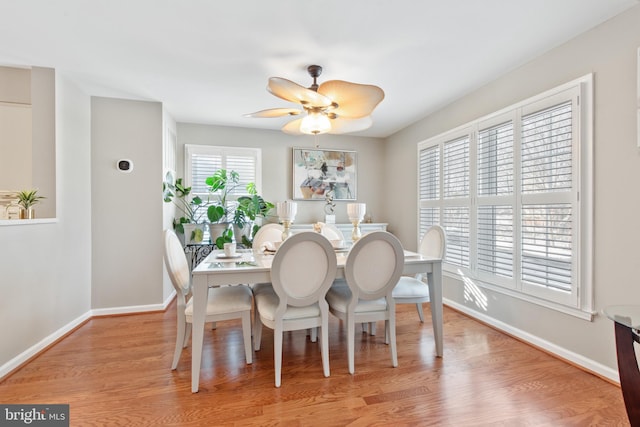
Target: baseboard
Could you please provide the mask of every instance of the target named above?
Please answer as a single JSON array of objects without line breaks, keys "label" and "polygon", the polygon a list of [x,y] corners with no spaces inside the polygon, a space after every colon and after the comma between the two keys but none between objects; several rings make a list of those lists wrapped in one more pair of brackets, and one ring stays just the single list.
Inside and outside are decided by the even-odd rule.
[{"label": "baseboard", "polygon": [[97,317],[150,312],[166,310],[169,305],[173,300],[176,294],[175,289],[162,304],[143,305],[137,306],[119,307],[104,309],[96,309],[90,310],[51,334],[21,353],[0,367],[0,381],[18,369],[32,359],[83,324],[92,318]]},{"label": "baseboard", "polygon": [[21,353],[0,367],[0,381],[23,365],[53,344],[80,326],[91,318],[91,311],[88,311],[61,328],[51,334]]},{"label": "baseboard", "polygon": [[121,307],[117,307],[97,309],[91,309],[91,317],[98,317],[131,314],[136,314],[150,312],[164,311],[172,301],[176,294],[175,289],[164,302],[160,304],[142,305]]},{"label": "baseboard", "polygon": [[471,309],[452,300],[447,299],[443,299],[444,304],[466,315],[518,339],[577,366],[582,369],[611,382],[619,385],[619,374],[616,370],[587,358],[529,333],[521,330],[484,314]]}]

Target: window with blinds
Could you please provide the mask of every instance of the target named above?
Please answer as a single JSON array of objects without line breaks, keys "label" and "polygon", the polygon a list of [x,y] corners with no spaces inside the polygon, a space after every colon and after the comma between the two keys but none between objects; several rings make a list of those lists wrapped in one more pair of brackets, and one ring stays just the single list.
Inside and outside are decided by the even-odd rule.
[{"label": "window with blinds", "polygon": [[[228,171],[236,171],[239,175],[240,181],[236,188],[229,194],[232,201],[243,195],[247,195],[246,185],[251,182],[255,183],[257,191],[261,194],[261,150],[256,148],[228,147],[197,145],[185,145],[185,184],[192,187],[192,195],[199,195],[205,203],[209,198],[208,187],[205,182],[206,178],[213,175],[215,171],[222,168]],[[208,229],[205,233],[205,241],[208,240]]]},{"label": "window with blinds", "polygon": [[589,162],[592,150],[592,76],[586,76],[418,145],[419,195],[418,228],[421,236],[433,224],[441,224],[446,232],[445,271],[457,274],[461,272],[487,286],[546,304],[551,303],[588,312],[592,309],[592,281],[588,266],[591,259],[591,237],[587,234],[592,227],[592,166]]}]

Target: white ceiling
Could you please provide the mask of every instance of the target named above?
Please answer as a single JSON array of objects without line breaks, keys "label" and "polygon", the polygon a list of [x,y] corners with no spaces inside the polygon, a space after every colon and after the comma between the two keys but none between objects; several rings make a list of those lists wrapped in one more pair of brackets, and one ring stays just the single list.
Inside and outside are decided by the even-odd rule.
[{"label": "white ceiling", "polygon": [[293,106],[265,91],[268,77],[283,77],[309,87],[311,81],[305,66],[316,63],[325,67],[319,82],[336,79],[382,86],[387,96],[373,113],[374,126],[358,135],[384,137],[621,12],[639,3],[633,0],[317,0],[227,0],[0,0],[0,65],[33,65],[51,67],[73,79],[90,95],[160,101],[176,121],[183,122],[277,129],[290,119],[249,119],[241,115],[263,109]]}]

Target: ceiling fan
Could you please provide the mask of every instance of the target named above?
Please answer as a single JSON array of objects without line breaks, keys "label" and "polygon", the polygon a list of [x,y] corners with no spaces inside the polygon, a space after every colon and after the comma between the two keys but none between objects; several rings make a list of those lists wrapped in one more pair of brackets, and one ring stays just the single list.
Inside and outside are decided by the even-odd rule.
[{"label": "ceiling fan", "polygon": [[316,135],[325,133],[338,134],[360,131],[369,128],[372,124],[371,114],[375,108],[384,98],[384,91],[377,86],[360,84],[339,80],[331,80],[318,85],[316,80],[322,72],[322,67],[318,65],[309,65],[306,70],[313,79],[313,83],[308,89],[287,79],[276,77],[269,78],[267,90],[274,95],[284,100],[300,104],[303,109],[293,108],[276,108],[263,110],[244,115],[245,117],[262,118],[272,118],[286,116],[295,116],[307,113],[304,117],[292,121],[283,126],[282,130],[286,133],[295,135],[304,134]]}]

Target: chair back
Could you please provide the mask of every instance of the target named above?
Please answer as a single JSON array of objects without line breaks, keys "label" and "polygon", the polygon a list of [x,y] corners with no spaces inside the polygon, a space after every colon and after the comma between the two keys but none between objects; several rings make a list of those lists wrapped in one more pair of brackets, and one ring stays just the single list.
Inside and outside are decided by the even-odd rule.
[{"label": "chair back", "polygon": [[283,242],[274,256],[271,269],[271,279],[273,287],[280,300],[280,308],[284,310],[287,305],[301,307],[310,305],[324,299],[325,295],[335,279],[337,267],[337,259],[330,242],[323,236],[314,232],[300,232],[288,238]]},{"label": "chair back", "polygon": [[252,246],[254,251],[260,251],[265,242],[271,242],[273,243],[282,241],[283,226],[279,224],[274,223],[270,223],[264,225],[260,227],[254,236]]},{"label": "chair back", "polygon": [[423,256],[427,257],[444,258],[446,250],[446,235],[444,229],[438,225],[433,225],[427,229],[421,241],[419,251]]},{"label": "chair back", "polygon": [[167,271],[173,285],[177,293],[182,296],[186,295],[190,292],[191,276],[187,259],[183,247],[174,231],[170,230],[164,230],[164,260]]},{"label": "chair back", "polygon": [[347,257],[345,268],[345,276],[355,301],[358,299],[371,300],[387,296],[391,297],[391,293],[401,276],[404,264],[404,251],[399,240],[389,232],[381,231],[374,231],[363,236],[353,245]]},{"label": "chair back", "polygon": [[344,240],[344,236],[340,230],[333,224],[323,224],[321,234],[331,241],[332,240]]}]

